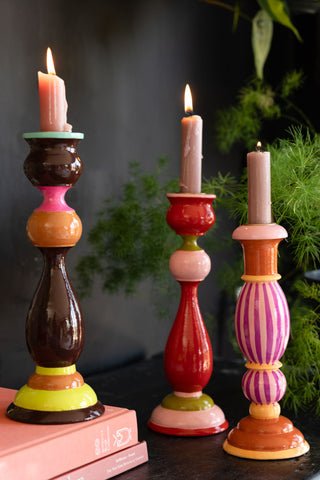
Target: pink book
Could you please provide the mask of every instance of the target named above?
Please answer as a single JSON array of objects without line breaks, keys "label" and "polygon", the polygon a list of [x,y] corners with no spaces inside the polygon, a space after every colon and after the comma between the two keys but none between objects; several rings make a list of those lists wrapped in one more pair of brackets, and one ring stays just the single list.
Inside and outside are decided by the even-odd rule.
[{"label": "pink book", "polygon": [[134,446],[132,446],[122,451],[103,458],[94,462],[62,475],[54,478],[53,480],[106,480],[129,470],[148,461],[148,456],[146,443],[144,441]]},{"label": "pink book", "polygon": [[0,388],[0,478],[11,480],[23,479],[28,480],[48,480],[94,461],[125,449],[138,443],[138,436],[136,416],[135,411],[122,408],[106,406],[106,410],[104,414],[96,419],[86,422],[64,425],[31,425],[13,421],[6,417],[6,408],[13,401],[16,391],[10,389]]}]

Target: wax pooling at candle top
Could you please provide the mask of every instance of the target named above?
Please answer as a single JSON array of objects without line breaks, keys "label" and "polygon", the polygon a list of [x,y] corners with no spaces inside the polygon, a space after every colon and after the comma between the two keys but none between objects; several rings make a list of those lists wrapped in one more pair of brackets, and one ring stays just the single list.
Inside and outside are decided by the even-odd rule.
[{"label": "wax pooling at candle top", "polygon": [[49,47],[47,53],[47,74],[38,71],[39,92],[40,110],[40,131],[72,132],[72,126],[67,123],[67,111],[68,107],[66,99],[65,85],[63,79],[57,76],[55,70],[51,49]]}]

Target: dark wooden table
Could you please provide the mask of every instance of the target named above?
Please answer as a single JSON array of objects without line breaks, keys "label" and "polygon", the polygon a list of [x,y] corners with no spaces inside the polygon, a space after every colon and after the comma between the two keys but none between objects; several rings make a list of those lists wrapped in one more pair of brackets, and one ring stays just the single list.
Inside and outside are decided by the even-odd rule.
[{"label": "dark wooden table", "polygon": [[[149,456],[149,462],[117,477],[121,480],[249,480],[277,480],[320,479],[320,419],[304,414],[297,418],[290,412],[281,412],[293,421],[294,425],[302,431],[311,448],[310,452],[296,459],[275,461],[261,461],[247,460],[231,456],[223,451],[222,446],[228,431],[212,436],[193,438],[172,437],[156,433],[148,429],[147,422],[154,407],[158,405],[164,396],[172,391],[165,377],[162,357],[140,362],[109,372],[87,377],[86,381],[94,388],[103,403],[136,410],[139,428],[139,440],[147,440]],[[248,415],[249,403],[242,394],[241,379],[244,369],[240,364],[216,360],[213,375],[205,390],[223,410],[232,428],[244,416]]]}]

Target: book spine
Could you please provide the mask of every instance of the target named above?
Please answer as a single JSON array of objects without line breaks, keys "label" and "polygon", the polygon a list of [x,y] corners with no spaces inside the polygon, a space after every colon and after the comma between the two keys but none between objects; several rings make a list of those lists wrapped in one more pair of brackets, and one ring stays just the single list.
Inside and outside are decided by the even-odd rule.
[{"label": "book spine", "polygon": [[138,439],[136,413],[132,410],[124,410],[119,415],[109,418],[104,421],[92,420],[82,428],[63,433],[56,437],[10,454],[1,459],[0,466],[1,479],[12,480],[20,479],[28,480],[48,480],[60,474],[74,469],[122,450],[137,443]]},{"label": "book spine", "polygon": [[122,451],[103,458],[92,463],[84,466],[77,469],[54,478],[53,480],[106,480],[125,472],[142,464],[148,461],[148,455],[146,442],[143,442],[128,448]]}]

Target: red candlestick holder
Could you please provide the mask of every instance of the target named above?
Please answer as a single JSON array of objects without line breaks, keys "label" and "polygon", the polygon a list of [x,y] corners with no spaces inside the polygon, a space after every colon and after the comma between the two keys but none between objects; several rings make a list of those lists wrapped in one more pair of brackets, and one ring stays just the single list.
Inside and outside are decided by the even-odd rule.
[{"label": "red candlestick holder", "polygon": [[44,258],[44,269],[27,317],[26,330],[27,345],[31,356],[36,365],[36,371],[16,395],[14,401],[7,409],[7,414],[11,419],[27,423],[44,424],[58,424],[79,422],[93,419],[103,414],[104,406],[99,402],[95,393],[76,370],[75,364],[81,353],[84,341],[84,324],[79,304],[67,274],[65,264],[65,256],[69,248],[73,247],[81,237],[82,229],[81,221],[75,211],[66,204],[64,197],[67,190],[75,184],[82,172],[82,163],[75,149],[84,135],[79,133],[45,132],[23,134],[30,146],[30,152],[24,163],[25,174],[34,186],[40,189],[45,197],[42,205],[34,211],[28,221],[27,232],[30,241],[41,250]]},{"label": "red candlestick holder", "polygon": [[149,427],[158,432],[170,435],[185,436],[199,436],[215,434],[223,431],[229,427],[222,410],[213,401],[211,397],[201,392],[211,377],[213,366],[211,343],[200,312],[197,295],[198,284],[210,273],[211,264],[209,256],[197,244],[197,238],[205,234],[214,223],[215,217],[212,205],[216,195],[178,193],[167,195],[171,205],[167,214],[167,221],[169,225],[177,234],[182,236],[183,244],[170,258],[169,267],[172,274],[181,286],[181,298],[177,315],[167,341],[164,357],[164,368],[167,377],[175,392],[165,397],[160,405],[155,408],[148,423]]},{"label": "red candlestick holder", "polygon": [[277,271],[277,251],[279,242],[288,236],[286,230],[277,224],[251,224],[238,227],[233,234],[233,238],[241,242],[243,248],[245,272],[242,278],[245,282],[238,299],[235,315],[235,323],[237,339],[242,352],[248,361],[245,366],[249,369],[243,377],[242,384],[243,393],[251,403],[249,411],[250,415],[241,420],[229,434],[223,446],[225,451],[235,456],[259,460],[286,459],[299,456],[309,451],[309,446],[300,431],[294,427],[291,421],[280,414],[279,402],[286,391],[286,378],[280,370],[281,364],[279,360],[285,351],[289,337],[290,321],[289,310],[285,296],[278,282],[281,277]]}]

